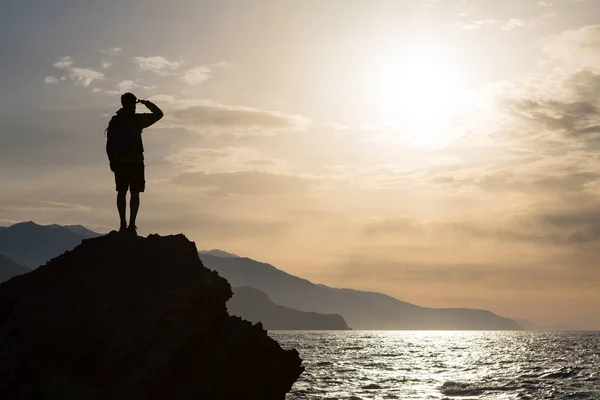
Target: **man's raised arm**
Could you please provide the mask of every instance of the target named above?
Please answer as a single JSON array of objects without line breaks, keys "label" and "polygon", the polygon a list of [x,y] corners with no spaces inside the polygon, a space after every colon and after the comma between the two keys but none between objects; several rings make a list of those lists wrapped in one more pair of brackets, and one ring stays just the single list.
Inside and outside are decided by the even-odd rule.
[{"label": "man's raised arm", "polygon": [[139,100],[139,102],[148,108],[152,112],[150,113],[137,114],[142,129],[146,128],[152,125],[163,117],[163,113],[161,109],[149,100]]}]

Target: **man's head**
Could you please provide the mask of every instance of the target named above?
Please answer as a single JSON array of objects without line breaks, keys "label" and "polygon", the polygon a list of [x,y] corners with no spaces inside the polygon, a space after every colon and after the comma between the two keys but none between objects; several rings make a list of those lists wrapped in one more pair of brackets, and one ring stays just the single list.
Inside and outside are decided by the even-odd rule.
[{"label": "man's head", "polygon": [[137,98],[134,94],[128,92],[128,93],[123,94],[121,97],[121,102],[124,109],[127,109],[135,111],[136,108]]}]

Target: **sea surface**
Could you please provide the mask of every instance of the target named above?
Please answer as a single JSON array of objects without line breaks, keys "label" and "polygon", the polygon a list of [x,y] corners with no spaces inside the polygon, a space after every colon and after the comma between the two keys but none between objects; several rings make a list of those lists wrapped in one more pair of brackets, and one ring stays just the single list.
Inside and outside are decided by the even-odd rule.
[{"label": "sea surface", "polygon": [[475,399],[581,399],[600,400],[600,333],[471,332],[343,331],[273,331],[268,333],[285,348],[296,348],[303,360],[306,370],[295,384],[286,399]]}]

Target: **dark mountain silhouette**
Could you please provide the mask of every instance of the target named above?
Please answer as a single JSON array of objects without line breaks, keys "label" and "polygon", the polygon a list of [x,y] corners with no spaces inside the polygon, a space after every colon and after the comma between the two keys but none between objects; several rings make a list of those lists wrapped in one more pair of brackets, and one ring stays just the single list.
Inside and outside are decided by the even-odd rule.
[{"label": "dark mountain silhouette", "polygon": [[10,279],[15,276],[21,275],[31,271],[32,270],[21,265],[2,255],[0,255],[0,283],[4,282]]},{"label": "dark mountain silhouette", "polygon": [[232,295],[230,284],[214,272],[204,267],[198,257],[195,245],[182,235],[163,237],[152,235],[147,238],[112,233],[102,237],[85,240],[81,245],[29,273],[0,284],[0,399],[24,400],[29,399],[137,399],[142,400],[177,399],[228,399],[282,400],[303,370],[298,353],[294,350],[283,350],[260,326],[227,314],[226,303]]},{"label": "dark mountain silhouette", "polygon": [[227,304],[228,311],[231,315],[235,315],[254,323],[261,322],[266,329],[273,330],[347,330],[349,329],[342,316],[335,314],[323,314],[312,312],[305,312],[286,307],[281,306],[272,302],[265,293],[257,289],[249,287],[239,287],[233,289],[234,294]]},{"label": "dark mountain silhouette", "polygon": [[65,228],[76,234],[77,234],[83,238],[93,238],[98,237],[104,235],[91,230],[81,225],[60,225],[54,224],[48,226],[52,227]]},{"label": "dark mountain silhouette", "polygon": [[471,309],[442,309],[426,308],[407,303],[383,294],[349,289],[339,289],[313,283],[289,274],[265,263],[258,262],[248,258],[222,258],[200,253],[200,257],[208,268],[213,269],[229,281],[232,286],[249,286],[265,292],[273,302],[302,311],[312,311],[328,314],[341,314],[352,329],[356,329],[473,330],[522,330],[521,326],[514,321],[494,314],[488,311]]},{"label": "dark mountain silhouette", "polygon": [[4,229],[0,230],[0,253],[8,257],[21,265],[31,268],[36,268],[49,260],[78,245],[84,237],[80,234],[59,225],[42,226],[31,222],[23,222],[11,226]]},{"label": "dark mountain silhouette", "polygon": [[240,257],[235,254],[231,253],[217,249],[214,249],[210,250],[202,250],[198,252],[201,254],[206,254],[218,257],[227,258],[238,258]]}]

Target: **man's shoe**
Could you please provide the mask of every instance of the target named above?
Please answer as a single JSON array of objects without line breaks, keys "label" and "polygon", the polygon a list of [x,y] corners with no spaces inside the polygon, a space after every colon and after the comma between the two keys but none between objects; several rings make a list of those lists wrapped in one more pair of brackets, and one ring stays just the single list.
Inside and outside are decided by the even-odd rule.
[{"label": "man's shoe", "polygon": [[126,224],[121,224],[118,232],[120,233],[124,233],[127,232],[127,228]]},{"label": "man's shoe", "polygon": [[137,236],[137,229],[136,225],[129,225],[128,229],[127,227],[127,232],[136,236]]}]

